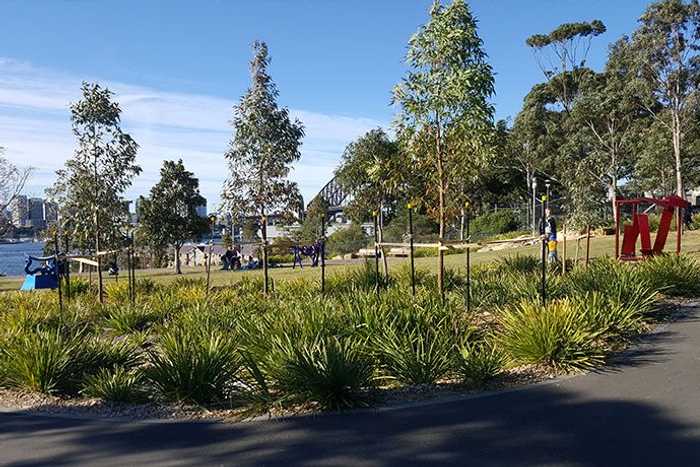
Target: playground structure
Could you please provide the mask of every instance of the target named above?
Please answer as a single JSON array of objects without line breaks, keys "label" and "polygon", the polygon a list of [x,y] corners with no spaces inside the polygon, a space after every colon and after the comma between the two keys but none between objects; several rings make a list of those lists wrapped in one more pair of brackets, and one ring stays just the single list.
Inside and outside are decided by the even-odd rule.
[{"label": "playground structure", "polygon": [[[627,199],[617,198],[615,202],[616,210],[615,245],[615,258],[624,261],[633,261],[660,254],[663,252],[674,215],[676,212],[676,254],[681,254],[681,244],[682,218],[680,209],[688,209],[689,203],[677,195],[673,195],[662,198],[648,198],[644,197]],[[659,224],[653,246],[651,240],[648,212],[655,207],[662,208]],[[622,209],[625,205],[631,207],[632,223],[623,225],[621,230],[621,219]],[[636,245],[639,237],[641,245],[640,254],[637,254]],[[646,204],[650,206],[644,211],[640,213],[640,206]],[[622,231],[622,244],[620,249],[620,235]]]},{"label": "playground structure", "polygon": [[[28,291],[44,289],[56,289],[58,294],[59,309],[63,310],[63,299],[62,288],[66,290],[68,299],[70,299],[70,262],[78,262],[81,266],[86,265],[97,268],[101,267],[100,258],[104,256],[114,255],[114,259],[109,267],[109,274],[118,280],[119,270],[116,257],[118,251],[100,251],[91,257],[82,255],[72,255],[59,252],[59,246],[58,235],[54,239],[54,255],[41,257],[27,256],[25,268],[26,277],[20,289],[22,291]],[[126,244],[129,298],[133,305],[135,301],[135,276],[133,242],[133,236],[125,236]],[[99,290],[102,290],[102,277],[98,274]],[[32,268],[32,263],[41,263],[38,267]],[[100,293],[100,301],[103,299]],[[61,286],[62,281],[65,285]]]},{"label": "playground structure", "polygon": [[[60,272],[59,273],[60,266],[56,256],[38,257],[28,256],[24,270],[27,274],[20,290],[27,291],[38,289],[55,289],[58,287]],[[34,262],[39,262],[43,264],[33,269],[31,267]]]},{"label": "playground structure", "polygon": [[290,250],[293,255],[293,263],[292,268],[294,269],[298,263],[300,268],[303,268],[302,260],[304,256],[309,257],[312,263],[311,267],[317,267],[319,263],[319,259],[323,252],[323,240],[318,240],[310,245],[295,245],[290,248]]}]

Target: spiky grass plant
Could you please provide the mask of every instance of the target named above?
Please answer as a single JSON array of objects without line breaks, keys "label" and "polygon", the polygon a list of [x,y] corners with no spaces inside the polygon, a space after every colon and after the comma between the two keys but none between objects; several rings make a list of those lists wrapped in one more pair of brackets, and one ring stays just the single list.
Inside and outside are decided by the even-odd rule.
[{"label": "spiky grass plant", "polygon": [[515,272],[522,273],[530,273],[538,271],[541,267],[541,259],[535,256],[517,254],[515,255],[511,255],[498,260],[496,267],[499,271],[511,273]]},{"label": "spiky grass plant", "polygon": [[104,327],[119,335],[128,334],[137,331],[142,331],[159,318],[157,314],[153,312],[148,305],[141,304],[133,306],[128,304],[124,305],[112,305],[106,310],[104,322]]},{"label": "spiky grass plant", "polygon": [[234,344],[229,337],[219,332],[208,330],[204,328],[186,329],[177,326],[167,330],[160,338],[158,345],[149,354],[151,362],[146,375],[160,394],[169,400],[186,401],[201,403],[220,402],[227,398],[240,368],[239,358]]},{"label": "spiky grass plant", "polygon": [[76,360],[76,351],[80,345],[79,336],[70,336],[66,337],[61,329],[53,329],[19,333],[6,339],[0,353],[0,360],[2,360],[0,380],[3,385],[36,392],[47,393],[63,392],[70,387],[79,364]]},{"label": "spiky grass plant", "polygon": [[505,353],[490,341],[481,341],[479,342],[466,342],[459,346],[456,353],[455,366],[456,372],[465,383],[478,387],[482,386],[486,383],[502,374],[505,368],[507,361]]},{"label": "spiky grass plant", "polygon": [[454,347],[454,332],[451,321],[446,317],[434,317],[416,316],[411,319],[399,315],[385,325],[381,331],[374,334],[371,342],[373,350],[387,377],[405,384],[433,384],[450,373]]},{"label": "spiky grass plant", "polygon": [[148,400],[147,392],[144,386],[144,380],[140,372],[132,370],[128,370],[122,367],[118,367],[114,369],[109,369],[103,368],[95,374],[89,376],[85,379],[84,386],[81,392],[84,396],[98,398],[109,402],[126,403],[135,403],[144,402]]},{"label": "spiky grass plant", "polygon": [[537,302],[522,302],[501,312],[501,326],[497,342],[512,359],[520,363],[546,365],[560,371],[586,370],[602,364],[604,360],[604,350],[597,344],[605,330],[593,328],[585,313],[570,300],[558,300],[544,306]]},{"label": "spiky grass plant", "polygon": [[299,340],[286,335],[277,340],[276,347],[274,378],[278,389],[285,395],[319,403],[322,408],[329,410],[348,408],[362,404],[366,398],[362,390],[373,385],[374,379],[374,363],[371,357],[366,353],[363,342],[349,338],[343,338],[316,336],[316,338]]},{"label": "spiky grass plant", "polygon": [[662,291],[666,295],[682,297],[695,297],[700,296],[700,265],[696,259],[686,255],[670,255],[664,255],[656,256],[645,261],[638,265],[640,276],[655,288]]}]

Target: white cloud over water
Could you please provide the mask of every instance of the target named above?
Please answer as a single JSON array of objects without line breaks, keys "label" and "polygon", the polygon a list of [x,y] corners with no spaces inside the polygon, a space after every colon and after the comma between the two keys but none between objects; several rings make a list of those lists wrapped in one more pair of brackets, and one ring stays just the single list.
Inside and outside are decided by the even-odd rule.
[{"label": "white cloud over water", "polygon": [[[27,189],[27,193],[40,195],[53,179],[53,173],[72,154],[74,143],[70,125],[69,103],[78,100],[81,80],[97,81],[114,91],[123,111],[123,126],[140,145],[138,160],[143,169],[127,196],[132,198],[145,193],[157,179],[162,160],[180,158],[199,178],[203,195],[208,199],[210,208],[216,204],[226,171],[223,154],[231,137],[230,121],[235,100],[214,96],[167,92],[156,89],[90,77],[78,77],[55,70],[40,68],[27,63],[0,57],[0,145],[5,148],[7,157],[18,165],[35,167],[35,171]],[[291,178],[298,183],[307,202],[329,180],[345,146],[363,133],[386,123],[367,118],[322,114],[304,110],[290,109],[291,114],[304,122],[306,130],[300,161],[296,165]]]}]

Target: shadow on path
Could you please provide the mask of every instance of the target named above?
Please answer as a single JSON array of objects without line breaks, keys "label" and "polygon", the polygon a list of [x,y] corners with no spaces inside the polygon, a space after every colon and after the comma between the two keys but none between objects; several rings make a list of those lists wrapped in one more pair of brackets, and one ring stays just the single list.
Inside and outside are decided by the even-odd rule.
[{"label": "shadow on path", "polygon": [[682,422],[652,404],[614,400],[589,400],[572,392],[549,385],[509,394],[403,410],[303,418],[229,426],[215,423],[109,423],[1,414],[0,438],[5,456],[24,449],[34,453],[27,460],[6,463],[11,466],[93,464],[178,463],[208,465],[467,465],[579,465],[583,466],[696,465],[700,456],[700,435],[695,425]]}]

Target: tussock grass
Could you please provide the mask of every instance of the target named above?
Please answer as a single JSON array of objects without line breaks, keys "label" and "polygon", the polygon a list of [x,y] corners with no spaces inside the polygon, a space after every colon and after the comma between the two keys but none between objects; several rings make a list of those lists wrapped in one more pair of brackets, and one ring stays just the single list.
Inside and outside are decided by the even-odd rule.
[{"label": "tussock grass", "polygon": [[246,278],[229,287],[206,291],[203,280],[180,280],[164,285],[145,280],[138,281],[136,305],[128,304],[125,281],[108,284],[108,304],[100,305],[85,281],[72,280],[73,296],[59,313],[56,293],[0,293],[0,384],[25,390],[75,396],[79,393],[112,401],[131,402],[162,399],[212,405],[239,403],[260,408],[309,402],[328,410],[366,404],[369,390],[376,387],[443,383],[457,380],[474,387],[482,386],[514,365],[543,365],[560,372],[585,370],[602,364],[608,352],[644,332],[659,316],[659,300],[664,296],[700,296],[700,270],[695,260],[686,257],[664,256],[631,265],[602,258],[563,274],[547,274],[547,307],[540,306],[540,279],[538,258],[513,256],[493,264],[473,267],[471,315],[465,312],[465,277],[454,271],[446,272],[446,302],[439,300],[435,275],[421,269],[416,270],[417,295],[410,293],[410,270],[394,267],[388,280],[380,270],[380,294],[375,293],[376,278],[373,262],[328,278],[327,293],[321,296],[318,281],[302,279],[275,284],[274,293],[264,297],[260,277]]}]

